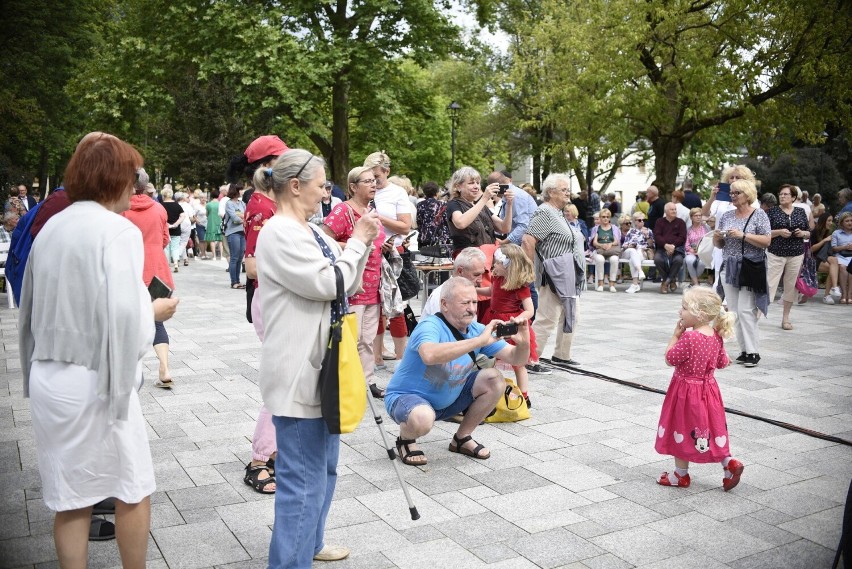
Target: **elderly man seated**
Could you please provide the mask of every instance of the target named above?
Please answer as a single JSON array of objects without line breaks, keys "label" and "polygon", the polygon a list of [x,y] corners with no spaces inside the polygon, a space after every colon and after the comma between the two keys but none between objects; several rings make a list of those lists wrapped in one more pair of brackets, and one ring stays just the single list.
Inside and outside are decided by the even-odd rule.
[{"label": "elderly man seated", "polygon": [[505,383],[499,371],[493,368],[480,369],[476,362],[478,354],[499,358],[512,365],[525,365],[529,356],[529,330],[527,320],[514,318],[509,322],[518,324],[518,332],[512,336],[514,346],[494,336],[495,327],[503,322],[495,320],[486,325],[476,323],[477,293],[472,281],[462,277],[452,277],[442,285],[441,312],[421,320],[410,338],[401,362],[386,389],[385,404],[390,417],[400,425],[400,434],[395,443],[403,464],[420,466],[427,463],[425,455],[415,447],[416,439],[427,434],[437,420],[447,419],[463,412],[464,416],[449,446],[449,451],[480,459],[488,459],[491,452],[472,438],[473,431],[493,410],[504,391]]},{"label": "elderly man seated", "polygon": [[[468,247],[461,251],[454,261],[454,265],[453,276],[458,276],[463,277],[472,282],[480,295],[489,289],[481,290],[480,289],[485,271],[486,256],[481,250],[475,247]],[[423,306],[421,313],[421,319],[441,311],[441,296],[444,283],[434,289]]]}]

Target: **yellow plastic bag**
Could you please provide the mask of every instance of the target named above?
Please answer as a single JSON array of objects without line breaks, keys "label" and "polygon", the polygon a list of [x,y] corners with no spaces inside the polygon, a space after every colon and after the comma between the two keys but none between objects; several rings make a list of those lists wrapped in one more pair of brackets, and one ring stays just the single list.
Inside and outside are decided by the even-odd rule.
[{"label": "yellow plastic bag", "polygon": [[506,386],[503,394],[499,400],[495,409],[485,420],[486,423],[515,422],[521,421],[530,418],[529,408],[527,406],[521,391],[511,378],[505,378]]}]

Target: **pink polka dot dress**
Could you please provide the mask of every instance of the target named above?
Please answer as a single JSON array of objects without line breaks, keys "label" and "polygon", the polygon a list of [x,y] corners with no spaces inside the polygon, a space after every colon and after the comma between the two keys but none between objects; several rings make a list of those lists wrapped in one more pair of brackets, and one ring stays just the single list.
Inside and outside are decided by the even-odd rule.
[{"label": "pink polka dot dress", "polygon": [[697,331],[688,331],[683,333],[678,341],[666,354],[666,361],[676,367],[664,400],[658,426],[655,448],[658,453],[697,463],[711,463],[718,462],[730,455],[724,404],[714,374],[715,369],[727,367],[730,361],[725,351],[722,338],[717,334],[707,336]]}]

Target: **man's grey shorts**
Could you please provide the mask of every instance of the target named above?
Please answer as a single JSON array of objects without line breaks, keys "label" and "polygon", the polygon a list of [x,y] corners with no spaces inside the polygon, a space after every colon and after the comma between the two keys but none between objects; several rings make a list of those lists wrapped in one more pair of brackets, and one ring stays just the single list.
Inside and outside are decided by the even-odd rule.
[{"label": "man's grey shorts", "polygon": [[[479,370],[468,375],[463,388],[455,402],[443,409],[435,410],[436,421],[449,418],[467,410],[474,400],[472,393],[472,388]],[[413,394],[401,394],[394,402],[389,412],[390,417],[398,424],[407,421],[411,412],[416,406],[423,405],[432,406],[429,402],[421,396]]]}]

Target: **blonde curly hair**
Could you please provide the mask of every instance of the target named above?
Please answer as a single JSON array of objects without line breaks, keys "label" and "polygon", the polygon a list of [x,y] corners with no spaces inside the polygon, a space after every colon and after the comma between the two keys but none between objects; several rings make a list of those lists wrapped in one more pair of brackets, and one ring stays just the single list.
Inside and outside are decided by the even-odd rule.
[{"label": "blonde curly hair", "polygon": [[703,324],[713,322],[713,328],[722,338],[730,338],[734,332],[734,325],[736,317],[733,313],[725,311],[722,306],[722,298],[710,288],[702,287],[694,287],[683,293],[683,307]]}]

